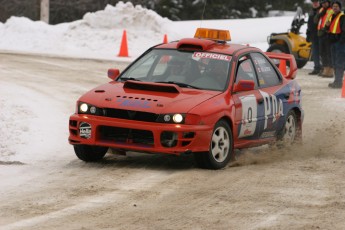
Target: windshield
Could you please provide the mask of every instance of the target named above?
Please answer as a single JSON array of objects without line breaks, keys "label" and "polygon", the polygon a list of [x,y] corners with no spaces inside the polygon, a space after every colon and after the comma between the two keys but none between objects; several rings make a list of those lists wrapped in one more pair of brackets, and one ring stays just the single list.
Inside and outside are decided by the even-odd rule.
[{"label": "windshield", "polygon": [[153,49],[128,68],[122,74],[118,81],[122,81],[133,80],[147,82],[155,82],[173,84],[183,87],[211,90],[223,91],[226,87],[228,81],[231,56],[223,54],[202,52],[199,51],[195,52],[182,52],[177,50],[157,49]]}]

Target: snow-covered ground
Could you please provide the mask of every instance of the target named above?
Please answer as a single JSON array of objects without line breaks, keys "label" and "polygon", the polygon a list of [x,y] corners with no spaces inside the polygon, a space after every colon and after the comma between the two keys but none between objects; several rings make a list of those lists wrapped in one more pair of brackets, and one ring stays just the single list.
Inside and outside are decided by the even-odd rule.
[{"label": "snow-covered ground", "polygon": [[[150,46],[162,42],[166,33],[169,41],[192,36],[197,27],[208,27],[231,30],[232,42],[253,45],[265,50],[267,46],[266,37],[273,32],[286,32],[290,27],[292,16],[256,19],[196,21],[173,22],[161,17],[154,12],[129,4],[120,3],[115,6],[108,6],[102,11],[86,14],[82,20],[53,26],[23,18],[12,17],[5,23],[0,23],[0,208],[0,229],[192,229],[344,229],[345,186],[342,179],[345,172],[344,144],[345,132],[345,99],[340,97],[340,90],[329,89],[327,85],[332,79],[309,76],[307,69],[312,67],[311,63],[298,72],[297,79],[302,87],[305,116],[303,127],[304,146],[294,146],[287,152],[264,148],[253,154],[254,150],[245,151],[235,164],[217,172],[195,168],[192,159],[143,154],[125,156],[107,155],[106,160],[96,164],[88,164],[77,159],[72,146],[68,144],[68,119],[75,109],[75,102],[79,96],[94,87],[109,80],[106,75],[107,68],[123,68]],[[118,57],[123,29],[127,31],[129,58]],[[78,59],[47,57],[47,55],[73,57]],[[25,55],[25,53],[44,54],[40,55]],[[87,60],[94,57],[99,60]],[[14,52],[19,54],[3,54]]]}]

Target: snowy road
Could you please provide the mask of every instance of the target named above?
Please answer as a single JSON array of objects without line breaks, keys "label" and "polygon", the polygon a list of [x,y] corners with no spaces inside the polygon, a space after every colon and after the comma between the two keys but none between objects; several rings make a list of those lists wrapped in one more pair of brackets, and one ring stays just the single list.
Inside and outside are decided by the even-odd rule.
[{"label": "snowy road", "polygon": [[305,110],[304,135],[304,145],[282,152],[264,147],[242,151],[238,161],[219,171],[202,170],[195,167],[192,157],[177,157],[141,154],[132,154],[125,156],[108,154],[101,163],[85,163],[77,159],[68,141],[68,118],[75,108],[75,102],[81,94],[108,80],[106,74],[109,67],[125,68],[126,64],[113,62],[8,54],[0,54],[0,229],[184,229],[345,229],[345,98],[340,98],[340,91],[328,89],[327,84],[332,80],[308,76],[308,70],[299,70],[298,78],[303,90],[303,105]]}]

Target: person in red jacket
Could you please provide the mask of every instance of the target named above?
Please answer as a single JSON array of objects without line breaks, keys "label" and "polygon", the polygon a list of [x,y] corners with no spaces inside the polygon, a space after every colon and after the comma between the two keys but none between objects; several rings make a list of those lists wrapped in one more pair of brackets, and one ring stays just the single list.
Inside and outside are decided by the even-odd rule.
[{"label": "person in red jacket", "polygon": [[332,61],[335,72],[335,77],[334,82],[330,83],[329,86],[331,88],[342,88],[344,71],[345,67],[345,19],[344,15],[341,11],[341,6],[342,6],[340,1],[332,1],[332,8],[334,12],[329,23],[328,30],[328,35],[331,45],[331,53]]}]

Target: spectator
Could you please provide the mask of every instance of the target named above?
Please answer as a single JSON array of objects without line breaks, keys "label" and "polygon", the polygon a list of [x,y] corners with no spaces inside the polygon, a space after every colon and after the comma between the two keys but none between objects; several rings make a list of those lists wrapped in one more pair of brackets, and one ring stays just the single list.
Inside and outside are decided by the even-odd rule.
[{"label": "spectator", "polygon": [[339,1],[332,2],[332,7],[334,14],[332,15],[329,27],[329,39],[331,43],[331,50],[332,60],[335,72],[335,77],[334,81],[328,85],[331,88],[342,88],[344,71],[345,67],[345,19],[344,15],[341,11],[341,2]]},{"label": "spectator", "polygon": [[320,9],[320,4],[318,0],[312,0],[312,10],[309,15],[307,23],[307,32],[306,30],[307,38],[306,36],[307,42],[312,42],[311,49],[311,55],[314,63],[314,67],[313,71],[308,74],[311,75],[318,75],[321,71],[320,55],[319,50],[319,40],[317,34],[317,23],[314,22],[314,18]]},{"label": "spectator", "polygon": [[330,1],[328,0],[319,0],[321,7],[317,14],[315,15],[314,22],[317,23],[317,27],[319,43],[320,53],[323,70],[321,74],[319,74],[323,77],[333,77],[333,70],[331,60],[331,55],[330,44],[325,26],[327,21],[333,13],[333,11],[331,7],[330,6]]}]

